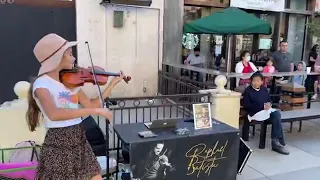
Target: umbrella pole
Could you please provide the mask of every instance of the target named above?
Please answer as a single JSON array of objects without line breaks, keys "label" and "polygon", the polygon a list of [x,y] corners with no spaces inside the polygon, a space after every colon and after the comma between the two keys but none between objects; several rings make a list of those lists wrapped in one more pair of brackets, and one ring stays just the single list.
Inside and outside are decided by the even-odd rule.
[{"label": "umbrella pole", "polygon": [[[227,40],[227,47],[226,45],[227,49],[226,60],[227,60],[226,65],[227,73],[231,73],[231,68],[232,52],[232,44],[234,36],[232,35],[228,35]],[[227,88],[230,89],[230,79],[228,78]]]}]

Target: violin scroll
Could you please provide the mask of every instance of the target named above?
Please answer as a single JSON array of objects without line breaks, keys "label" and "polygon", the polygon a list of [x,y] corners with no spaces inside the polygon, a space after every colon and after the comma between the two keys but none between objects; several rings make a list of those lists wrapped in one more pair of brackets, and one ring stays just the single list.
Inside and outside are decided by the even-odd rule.
[{"label": "violin scroll", "polygon": [[127,83],[129,83],[130,79],[131,81],[131,76],[126,76],[122,79]]}]

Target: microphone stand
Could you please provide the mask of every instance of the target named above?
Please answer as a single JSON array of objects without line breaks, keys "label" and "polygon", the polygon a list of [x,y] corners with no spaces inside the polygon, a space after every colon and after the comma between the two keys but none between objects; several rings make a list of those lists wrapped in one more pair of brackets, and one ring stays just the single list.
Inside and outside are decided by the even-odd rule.
[{"label": "microphone stand", "polygon": [[[103,99],[105,98],[103,98],[99,83],[98,84],[96,73],[94,69],[93,61],[92,58],[89,43],[87,42],[84,43],[88,46],[87,47],[89,56],[92,68],[93,68],[92,71],[95,83],[97,85],[99,98],[101,103],[101,107],[103,108],[107,108],[107,105],[105,101]],[[109,161],[109,127],[110,123],[108,119],[107,118],[105,119],[106,123],[106,152],[107,168],[106,172],[107,176],[107,179],[109,179]]]}]

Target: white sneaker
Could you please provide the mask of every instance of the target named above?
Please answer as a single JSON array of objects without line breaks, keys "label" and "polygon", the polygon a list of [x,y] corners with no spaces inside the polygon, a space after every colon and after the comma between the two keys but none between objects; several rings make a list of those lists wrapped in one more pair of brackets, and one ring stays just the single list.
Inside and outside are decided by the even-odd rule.
[{"label": "white sneaker", "polygon": [[316,95],[315,93],[311,98],[314,100],[316,100],[318,97],[317,93]]}]

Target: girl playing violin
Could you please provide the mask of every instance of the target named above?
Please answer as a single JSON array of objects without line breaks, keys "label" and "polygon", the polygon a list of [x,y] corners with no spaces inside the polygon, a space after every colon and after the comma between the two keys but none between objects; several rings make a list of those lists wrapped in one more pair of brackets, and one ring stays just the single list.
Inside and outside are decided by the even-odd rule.
[{"label": "girl playing violin", "polygon": [[[99,98],[89,99],[80,88],[69,89],[59,81],[59,72],[64,69],[72,69],[75,59],[72,53],[72,47],[76,45],[76,42],[69,42],[56,34],[48,34],[41,39],[34,47],[34,54],[41,65],[38,76],[29,89],[28,110],[26,116],[29,128],[33,132],[40,123],[40,113],[43,117],[45,126],[48,130],[42,147],[36,179],[41,180],[55,179],[53,180],[103,180],[100,171],[100,167],[92,150],[86,138],[84,128],[80,125],[83,116],[96,115],[103,116],[111,121],[112,115],[108,109],[102,108]],[[120,77],[114,78],[106,89],[102,93],[103,98],[107,98],[114,86],[118,84],[124,76],[121,72]],[[79,108],[80,103],[84,108]]]}]

